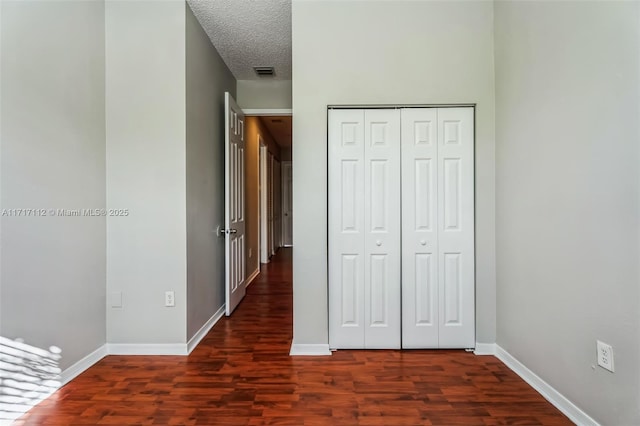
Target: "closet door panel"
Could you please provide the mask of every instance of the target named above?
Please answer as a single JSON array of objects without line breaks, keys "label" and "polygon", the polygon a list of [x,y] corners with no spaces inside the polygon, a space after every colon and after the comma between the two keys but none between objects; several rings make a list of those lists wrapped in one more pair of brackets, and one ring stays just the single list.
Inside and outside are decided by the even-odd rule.
[{"label": "closet door panel", "polygon": [[365,348],[400,348],[401,305],[400,300],[401,271],[400,258],[400,132],[400,110],[371,109],[364,112],[365,129],[364,134],[364,143],[365,185],[364,192],[365,262]]},{"label": "closet door panel", "polygon": [[364,110],[329,110],[329,150],[328,167],[329,189],[329,323],[330,327],[329,342],[331,348],[363,348],[365,331],[365,250],[364,195],[365,189],[364,174]]},{"label": "closet door panel", "polygon": [[401,149],[402,155],[402,342],[402,348],[438,348],[438,288],[437,183],[438,171],[437,148],[437,108],[408,108],[401,111],[402,131]]},{"label": "closet door panel", "polygon": [[473,108],[407,108],[397,109],[329,110],[329,304],[330,348],[470,348],[475,346],[474,201],[474,119]]},{"label": "closet door panel", "polygon": [[475,309],[474,224],[474,117],[472,108],[438,108],[438,270],[439,292],[439,348],[471,348],[475,346]]}]

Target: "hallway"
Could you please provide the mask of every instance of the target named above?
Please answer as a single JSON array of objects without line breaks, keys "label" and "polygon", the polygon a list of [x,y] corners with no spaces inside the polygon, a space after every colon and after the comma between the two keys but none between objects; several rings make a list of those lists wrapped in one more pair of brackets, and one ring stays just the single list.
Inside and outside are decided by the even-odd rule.
[{"label": "hallway", "polygon": [[493,356],[478,356],[461,351],[339,351],[328,357],[292,357],[288,356],[292,335],[292,249],[281,249],[248,288],[246,297],[232,316],[222,318],[190,356],[108,356],[35,408],[15,424],[20,425],[151,425],[250,425],[273,424],[300,425],[478,425],[523,424],[565,425],[570,421]]}]

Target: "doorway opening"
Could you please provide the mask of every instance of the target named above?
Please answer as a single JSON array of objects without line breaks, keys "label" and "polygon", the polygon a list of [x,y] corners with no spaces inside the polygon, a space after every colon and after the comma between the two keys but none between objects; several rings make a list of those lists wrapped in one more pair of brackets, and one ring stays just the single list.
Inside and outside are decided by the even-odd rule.
[{"label": "doorway opening", "polygon": [[262,111],[258,113],[254,110],[247,114],[246,185],[247,257],[246,262],[248,285],[271,260],[281,247],[293,247],[292,228],[293,217],[291,185],[292,177],[292,118],[290,113]]}]

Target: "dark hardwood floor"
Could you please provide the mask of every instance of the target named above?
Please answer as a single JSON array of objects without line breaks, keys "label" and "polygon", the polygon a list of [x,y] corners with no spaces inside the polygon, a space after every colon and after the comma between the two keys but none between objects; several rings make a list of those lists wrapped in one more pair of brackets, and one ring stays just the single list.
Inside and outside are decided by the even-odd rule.
[{"label": "dark hardwood floor", "polygon": [[572,423],[495,357],[474,355],[463,351],[402,351],[382,350],[338,351],[329,357],[292,357],[288,356],[292,335],[292,300],[291,249],[281,249],[278,254],[249,287],[246,297],[232,317],[221,319],[190,356],[108,356],[17,421],[17,425],[158,425],[408,425],[564,425]]}]

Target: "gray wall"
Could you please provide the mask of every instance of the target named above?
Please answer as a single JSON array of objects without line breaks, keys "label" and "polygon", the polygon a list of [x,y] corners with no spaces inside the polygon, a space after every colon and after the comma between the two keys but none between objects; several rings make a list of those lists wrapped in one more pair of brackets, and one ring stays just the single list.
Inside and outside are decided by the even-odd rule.
[{"label": "gray wall", "polygon": [[274,80],[264,79],[262,80],[238,80],[237,85],[238,105],[244,109],[292,109],[292,80]]},{"label": "gray wall", "polygon": [[[1,334],[39,347],[61,346],[64,369],[105,343],[184,343],[224,304],[224,243],[212,231],[223,222],[223,94],[226,89],[235,95],[235,81],[184,2],[149,1],[145,2],[3,2],[2,7],[2,208],[108,208],[129,210],[126,217],[2,217]],[[106,307],[105,293],[123,292],[123,308]],[[164,291],[176,291],[176,308],[164,308]]]},{"label": "gray wall", "polygon": [[[640,231],[639,130],[640,104],[640,7],[638,2],[498,2],[495,15],[496,73],[497,248],[498,344],[603,425],[640,425],[640,309],[639,242]],[[592,365],[596,365],[596,338],[614,346],[615,374]]]},{"label": "gray wall", "polygon": [[[107,292],[123,292],[123,308],[107,309],[107,340],[111,343],[186,343],[187,276],[186,253],[186,164],[185,3],[181,1],[107,1],[106,6],[106,116],[107,138],[107,205],[111,208],[130,209],[128,217],[109,217],[107,221]],[[175,307],[164,307],[164,292],[175,290]]]},{"label": "gray wall", "polygon": [[48,217],[1,217],[0,335],[9,338],[23,338],[27,344],[42,348],[54,345],[62,349],[61,367],[65,369],[105,343],[105,274],[106,226],[104,217],[50,217],[49,209],[105,208],[105,195],[104,2],[53,1],[3,2],[1,24],[1,167],[1,209],[28,208],[46,209]]},{"label": "gray wall", "polygon": [[293,117],[294,207],[294,342],[298,344],[322,344],[328,342],[327,309],[327,148],[327,104],[477,103],[476,118],[476,275],[477,342],[495,342],[495,286],[494,79],[493,56],[493,4],[489,2],[431,2],[391,1],[343,2],[293,1]]},{"label": "gray wall", "polygon": [[224,92],[228,91],[235,97],[236,81],[188,6],[186,11],[186,170],[187,248],[187,339],[191,338],[225,302],[224,271],[224,239],[216,235],[216,226],[224,227]]}]

